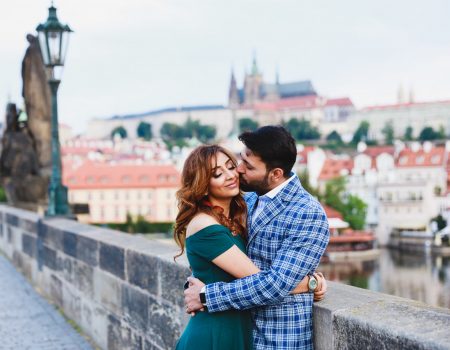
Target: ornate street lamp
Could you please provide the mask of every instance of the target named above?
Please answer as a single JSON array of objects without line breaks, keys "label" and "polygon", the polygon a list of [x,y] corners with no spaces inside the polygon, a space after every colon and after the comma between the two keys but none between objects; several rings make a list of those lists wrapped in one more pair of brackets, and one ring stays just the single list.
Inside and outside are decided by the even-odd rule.
[{"label": "ornate street lamp", "polygon": [[60,148],[58,126],[57,103],[57,92],[61,80],[61,76],[68,44],[69,35],[72,31],[69,26],[61,24],[58,19],[56,13],[56,8],[52,5],[49,9],[49,15],[46,22],[37,26],[38,37],[43,60],[46,70],[49,85],[51,90],[52,98],[51,132],[52,166],[52,170],[49,187],[49,204],[46,212],[46,216],[67,216],[71,215],[67,197],[67,187],[62,185],[62,177]]}]

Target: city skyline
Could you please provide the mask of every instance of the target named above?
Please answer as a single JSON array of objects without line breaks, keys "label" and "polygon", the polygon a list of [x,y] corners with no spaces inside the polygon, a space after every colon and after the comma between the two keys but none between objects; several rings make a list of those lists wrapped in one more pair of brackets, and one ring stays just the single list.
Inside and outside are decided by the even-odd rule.
[{"label": "city skyline", "polygon": [[[202,0],[194,3],[155,0],[143,3],[137,0],[120,3],[58,0],[54,2],[60,21],[69,24],[75,31],[71,39],[59,97],[60,121],[73,127],[77,133],[83,131],[91,118],[143,112],[171,106],[207,104],[226,104],[232,66],[240,86],[246,70],[250,69],[254,52],[266,81],[273,83],[278,69],[281,82],[311,80],[319,94],[329,97],[350,97],[357,107],[395,103],[400,83],[407,94],[412,86],[417,101],[441,100],[450,99],[450,26],[446,18],[450,5],[444,1],[400,1],[392,3],[385,0],[372,4],[362,4],[353,0],[337,4],[323,1],[314,3],[290,1],[258,1],[211,3]],[[21,107],[21,62],[27,46],[26,33],[35,33],[36,24],[45,21],[50,0],[31,2],[19,0],[13,3],[0,5],[1,40],[3,44],[0,50],[0,103],[5,109],[8,96]]]}]

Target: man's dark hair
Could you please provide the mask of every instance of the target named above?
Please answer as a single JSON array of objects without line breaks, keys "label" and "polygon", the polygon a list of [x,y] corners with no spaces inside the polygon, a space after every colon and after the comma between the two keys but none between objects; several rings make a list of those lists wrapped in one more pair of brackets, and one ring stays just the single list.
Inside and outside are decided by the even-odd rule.
[{"label": "man's dark hair", "polygon": [[243,132],[243,133],[239,135],[239,140],[243,142],[247,148],[251,150],[255,155],[259,156],[266,166],[268,171],[277,168],[282,168],[285,178],[287,178],[295,163],[297,154],[297,150],[295,141],[289,132],[283,126],[277,126],[271,125],[261,127],[254,131]]}]

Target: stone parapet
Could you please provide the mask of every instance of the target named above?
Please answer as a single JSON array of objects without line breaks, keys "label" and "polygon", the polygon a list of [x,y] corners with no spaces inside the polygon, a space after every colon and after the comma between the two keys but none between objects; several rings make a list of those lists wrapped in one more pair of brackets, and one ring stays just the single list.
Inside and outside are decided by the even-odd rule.
[{"label": "stone parapet", "polygon": [[[185,279],[190,273],[185,257],[181,257],[174,264],[173,257],[177,250],[175,245],[63,219],[47,219],[33,213],[2,205],[0,209],[0,249],[46,298],[63,310],[66,315],[77,323],[86,334],[102,349],[172,349],[188,320],[188,316],[184,313],[182,287]],[[450,349],[450,310],[433,307],[414,301],[329,282],[329,291],[325,300],[314,305],[315,349]]]}]

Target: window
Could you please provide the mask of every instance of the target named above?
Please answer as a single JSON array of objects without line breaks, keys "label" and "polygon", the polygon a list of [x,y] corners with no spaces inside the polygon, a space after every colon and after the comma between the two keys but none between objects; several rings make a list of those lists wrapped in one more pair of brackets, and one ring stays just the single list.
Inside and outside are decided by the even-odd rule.
[{"label": "window", "polygon": [[408,157],[406,156],[402,156],[399,160],[399,164],[402,165],[403,165],[407,164],[408,160]]},{"label": "window", "polygon": [[423,156],[418,156],[416,159],[416,164],[423,164],[425,160],[425,157]]},{"label": "window", "polygon": [[131,181],[131,177],[128,175],[124,175],[123,177],[122,175],[121,182],[124,183],[130,183]]}]

